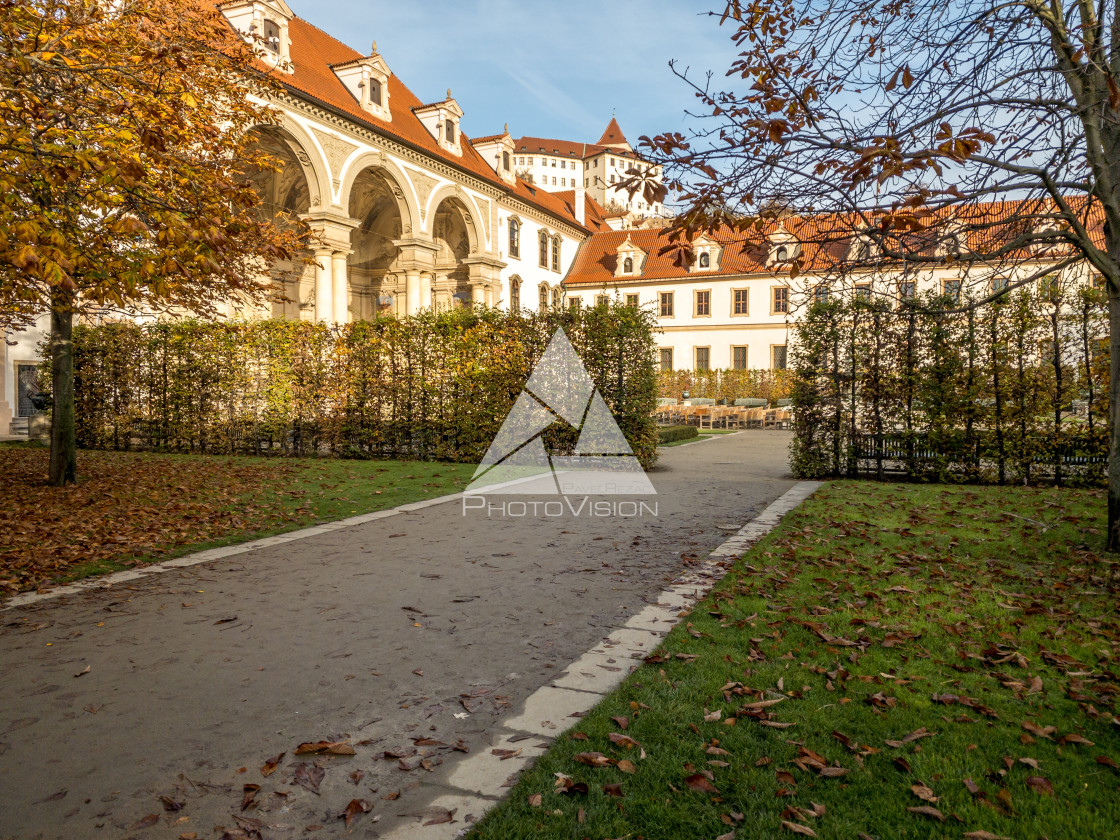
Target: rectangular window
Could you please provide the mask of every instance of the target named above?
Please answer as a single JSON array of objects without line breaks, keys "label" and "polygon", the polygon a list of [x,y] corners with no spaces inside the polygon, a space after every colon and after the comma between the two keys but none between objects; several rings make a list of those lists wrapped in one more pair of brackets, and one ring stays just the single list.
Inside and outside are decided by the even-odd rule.
[{"label": "rectangular window", "polygon": [[870,301],[871,299],[871,285],[868,283],[855,284],[855,300]]},{"label": "rectangular window", "polygon": [[745,346],[732,346],[732,368],[738,370],[747,370],[747,352],[748,348]]},{"label": "rectangular window", "polygon": [[710,298],[711,294],[710,290],[700,290],[695,292],[695,316],[700,317],[711,316],[710,305]]},{"label": "rectangular window", "polygon": [[899,282],[898,286],[900,299],[905,300],[910,300],[916,298],[916,282],[911,280],[905,280]]},{"label": "rectangular window", "polygon": [[574,310],[578,310],[581,306],[581,297],[577,296],[569,296],[567,300],[568,300],[569,309]]},{"label": "rectangular window", "polygon": [[670,348],[660,348],[659,352],[660,356],[660,369],[666,371],[673,371],[673,350]]},{"label": "rectangular window", "polygon": [[773,287],[772,296],[772,314],[787,314],[789,311],[789,288],[784,286]]},{"label": "rectangular window", "polygon": [[584,179],[585,188],[587,188],[589,185],[589,179],[587,178]]},{"label": "rectangular window", "polygon": [[609,183],[614,185],[615,181],[615,177],[612,173],[609,177]]},{"label": "rectangular window", "polygon": [[785,370],[787,367],[787,347],[784,345],[772,345],[772,369],[777,370]]},{"label": "rectangular window", "polygon": [[557,236],[552,239],[551,256],[551,267],[553,271],[560,271],[560,238]]},{"label": "rectangular window", "polygon": [[539,265],[544,268],[548,268],[548,236],[542,231],[539,237]]},{"label": "rectangular window", "polygon": [[637,308],[639,305],[639,296],[636,294],[627,294],[625,299],[626,301],[626,305],[632,307]]},{"label": "rectangular window", "polygon": [[991,280],[990,285],[992,293],[996,293],[1007,289],[1009,285],[1009,278],[1005,276],[994,276]]},{"label": "rectangular window", "polygon": [[567,186],[567,181],[566,177],[560,179],[560,185],[563,186]]},{"label": "rectangular window", "polygon": [[598,295],[596,298],[596,306],[607,306],[610,299],[608,295]]},{"label": "rectangular window", "polygon": [[824,283],[820,283],[813,289],[813,297],[814,303],[827,303],[829,299],[829,289],[828,285]]},{"label": "rectangular window", "polygon": [[557,178],[556,176],[552,176],[552,185],[557,185]]},{"label": "rectangular window", "polygon": [[745,289],[737,289],[733,290],[732,311],[732,315],[749,315],[749,291]]},{"label": "rectangular window", "polygon": [[705,371],[710,370],[710,347],[695,347],[695,370],[700,371]]},{"label": "rectangular window", "polygon": [[507,172],[511,167],[510,156],[508,152],[503,151],[503,167]]},{"label": "rectangular window", "polygon": [[674,313],[674,292],[663,292],[659,294],[659,313],[660,317],[673,317]]},{"label": "rectangular window", "polygon": [[551,165],[554,169],[557,165],[557,163],[555,159],[551,159]]},{"label": "rectangular window", "polygon": [[961,279],[948,279],[944,281],[942,293],[954,303],[959,303],[961,298]]},{"label": "rectangular window", "polygon": [[534,158],[532,157],[528,157],[527,160],[528,165],[530,166],[534,165]]}]

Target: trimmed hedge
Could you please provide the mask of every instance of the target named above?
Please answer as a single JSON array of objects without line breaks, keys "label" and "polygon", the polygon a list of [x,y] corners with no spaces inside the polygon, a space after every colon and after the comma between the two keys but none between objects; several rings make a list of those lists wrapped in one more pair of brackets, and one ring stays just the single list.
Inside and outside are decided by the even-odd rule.
[{"label": "trimmed hedge", "polygon": [[[361,458],[396,457],[476,463],[482,458],[558,326],[563,328],[644,467],[656,461],[656,375],[653,358],[652,316],[632,307],[612,304],[584,310],[517,314],[477,308],[332,326],[319,323],[277,320],[217,323],[178,321],[139,325],[131,322],[77,327],[74,336],[75,376],[79,446],[100,449],[146,449],[178,452],[315,455]],[[546,447],[555,452],[571,452],[579,433],[570,427],[554,426],[545,432]]]},{"label": "trimmed hedge", "polygon": [[664,444],[691,439],[699,436],[699,429],[694,426],[676,426],[658,427],[659,444]]},{"label": "trimmed hedge", "polygon": [[1018,291],[976,310],[944,312],[955,305],[948,299],[929,296],[891,306],[885,297],[815,303],[794,326],[793,358],[798,378],[793,397],[795,439],[791,447],[791,468],[799,478],[868,474],[883,478],[889,471],[920,481],[1025,484],[1039,483],[1103,485],[1108,461],[1108,400],[1109,358],[1107,304],[1103,292],[1081,283],[1062,284],[1048,277],[1034,289]]},{"label": "trimmed hedge", "polygon": [[794,376],[792,371],[784,370],[754,369],[749,370],[722,369],[704,371],[682,370],[660,371],[658,375],[659,397],[679,399],[684,391],[688,391],[692,398],[726,399],[729,405],[736,399],[752,397],[765,399],[772,403],[791,396]]}]

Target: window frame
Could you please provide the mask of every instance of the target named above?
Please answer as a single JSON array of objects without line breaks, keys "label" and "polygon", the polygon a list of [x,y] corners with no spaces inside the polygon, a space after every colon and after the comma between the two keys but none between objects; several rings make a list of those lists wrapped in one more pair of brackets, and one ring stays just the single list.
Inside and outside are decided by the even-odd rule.
[{"label": "window frame", "polygon": [[[770,370],[788,370],[788,344],[785,343],[781,344],[770,344]],[[783,367],[776,367],[776,352],[778,348],[782,348],[783,358]]]},{"label": "window frame", "polygon": [[635,293],[629,293],[625,295],[625,301],[627,306],[631,306],[637,309],[640,305],[639,300],[639,295]]},{"label": "window frame", "polygon": [[521,288],[521,280],[519,276],[513,275],[510,279],[509,283],[510,287],[510,295],[509,306],[511,313],[517,314],[521,308],[521,298],[520,294]]},{"label": "window frame", "polygon": [[539,261],[539,267],[548,269],[549,239],[548,232],[541,228],[538,237],[539,251],[538,255]]},{"label": "window frame", "polygon": [[[749,370],[749,345],[731,345],[731,369],[736,370]],[[743,363],[741,367],[736,364],[736,355],[737,351],[742,351]]]},{"label": "window frame", "polygon": [[[671,291],[658,291],[658,318],[675,318],[675,292]],[[668,305],[666,308],[666,301]]]},{"label": "window frame", "polygon": [[554,235],[551,239],[550,248],[551,266],[551,270],[555,272],[560,272],[561,238],[559,235]]},{"label": "window frame", "polygon": [[508,245],[509,257],[516,259],[521,260],[520,246],[521,236],[521,223],[519,218],[515,217],[510,217],[507,227]]},{"label": "window frame", "polygon": [[[698,318],[708,318],[712,317],[711,295],[712,289],[695,289],[693,295],[693,317]],[[704,306],[707,312],[701,312],[701,295],[705,296],[704,301]]]},{"label": "window frame", "polygon": [[[709,344],[704,346],[693,346],[693,370],[699,372],[712,370],[711,363],[711,348]],[[701,350],[706,354],[705,366],[701,367],[699,364]]]},{"label": "window frame", "polygon": [[[731,313],[732,317],[749,317],[750,313],[750,305],[749,288],[745,287],[731,288]],[[737,297],[740,293],[743,295],[743,311],[736,311],[739,305]]]},{"label": "window frame", "polygon": [[[790,302],[789,299],[790,287],[784,283],[771,286],[770,305],[770,315],[788,315]],[[778,307],[778,298],[780,292],[784,292],[782,304],[782,308]]]},{"label": "window frame", "polygon": [[[658,347],[658,360],[659,370],[673,372],[674,354],[674,348],[670,347]],[[666,353],[668,356],[668,367],[665,366],[665,361]]]}]

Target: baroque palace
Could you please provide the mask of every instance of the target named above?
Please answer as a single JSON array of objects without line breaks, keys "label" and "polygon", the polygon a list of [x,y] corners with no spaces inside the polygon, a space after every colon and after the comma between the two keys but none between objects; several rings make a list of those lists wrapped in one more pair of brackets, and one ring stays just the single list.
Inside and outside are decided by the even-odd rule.
[{"label": "baroque palace", "polygon": [[[750,232],[716,231],[693,240],[691,262],[683,266],[667,255],[666,208],[618,187],[635,169],[659,180],[662,172],[636,154],[613,117],[596,144],[500,134],[472,139],[462,131],[467,113],[449,90],[442,100],[425,104],[402,83],[375,45],[363,55],[295,15],[284,0],[233,0],[215,5],[231,26],[251,41],[265,40],[260,57],[279,72],[285,91],[275,104],[283,114],[281,126],[261,128],[261,142],[286,163],[281,172],[257,175],[257,186],[267,206],[303,216],[319,237],[313,264],[285,290],[287,301],[255,312],[229,306],[228,316],[316,320],[337,323],[469,304],[514,309],[593,305],[604,296],[652,309],[660,325],[659,362],[663,368],[785,368],[789,319],[799,299],[835,292],[861,294],[861,280],[846,278],[839,288],[823,281],[847,249],[867,247],[861,241],[818,244],[813,222],[791,217]],[[0,337],[0,433],[26,429],[46,322],[39,329]],[[951,259],[922,280],[923,287],[938,289],[961,285]],[[1038,253],[1016,270],[1028,271],[1054,257]],[[789,267],[797,259],[802,275],[794,288]]]}]

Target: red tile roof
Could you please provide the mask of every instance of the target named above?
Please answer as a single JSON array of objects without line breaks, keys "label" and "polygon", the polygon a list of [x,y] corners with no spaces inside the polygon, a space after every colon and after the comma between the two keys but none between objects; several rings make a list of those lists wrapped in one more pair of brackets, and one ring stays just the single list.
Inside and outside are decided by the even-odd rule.
[{"label": "red tile roof", "polygon": [[547,197],[547,193],[529,188],[520,181],[513,187],[506,184],[472,146],[468,135],[461,133],[461,157],[443,149],[414,113],[413,109],[425,107],[394,73],[388,81],[389,103],[392,120],[387,122],[367,113],[334,73],[331,67],[364,57],[324,31],[296,16],[289,24],[290,52],[294,72],[276,74],[279,81],[298,96],[312,100],[375,132],[398,140],[495,186],[571,224],[578,226],[573,216],[563,210],[563,204]]},{"label": "red tile roof", "polygon": [[629,144],[616,119],[613,117],[598,142],[601,146],[617,144]]},{"label": "red tile roof", "polygon": [[514,141],[515,151],[522,154],[541,154],[565,156],[575,159],[587,159],[608,152],[617,156],[638,158],[636,154],[625,149],[607,148],[601,145],[547,138],[524,136]]},{"label": "red tile roof", "polygon": [[[585,226],[594,232],[610,230],[605,220],[608,216],[604,208],[590,195],[585,192]],[[567,208],[574,208],[575,191],[571,190],[552,192],[553,196],[563,201]]]},{"label": "red tile roof", "polygon": [[[788,265],[766,266],[772,236],[782,226],[800,245],[801,273],[824,273],[841,265],[847,259],[853,235],[852,216],[834,214],[815,217],[792,216],[743,231],[724,226],[705,235],[723,246],[719,264],[715,269],[691,273],[675,263],[675,249],[659,253],[671,245],[669,229],[633,229],[596,232],[581,248],[564,283],[575,285],[600,285],[614,283],[618,247],[628,239],[648,255],[641,274],[625,278],[635,280],[664,280],[693,276],[698,278],[759,273],[781,273],[788,270]],[[1012,238],[1026,220],[1047,213],[1052,206],[1047,202],[1011,202],[988,203],[956,210],[951,216],[946,210],[933,215],[959,225],[963,248],[979,252]],[[948,229],[942,228],[937,232],[903,233],[916,253],[934,256],[937,237],[944,237]],[[1103,244],[1103,214],[1092,210],[1085,214],[1083,200],[1069,199],[1094,236]],[[1067,256],[1071,251],[1060,245],[1059,250],[1048,254],[1024,249],[1007,257],[1017,260]],[[924,239],[930,244],[922,248]]]}]

